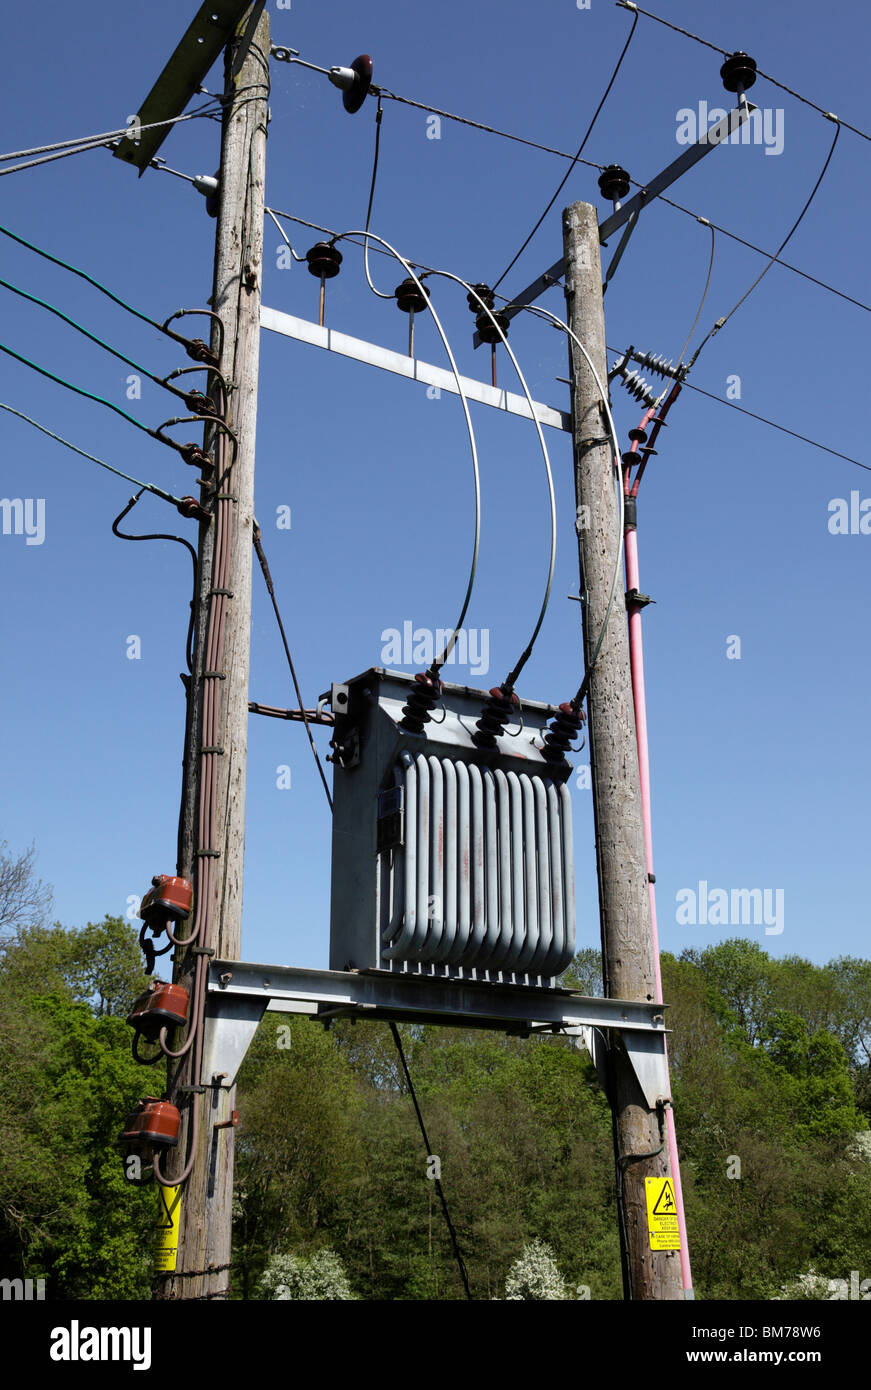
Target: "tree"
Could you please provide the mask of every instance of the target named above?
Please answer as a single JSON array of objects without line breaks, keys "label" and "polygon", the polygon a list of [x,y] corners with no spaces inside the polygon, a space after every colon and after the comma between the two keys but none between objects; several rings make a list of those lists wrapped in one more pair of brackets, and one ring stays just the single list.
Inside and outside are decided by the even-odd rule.
[{"label": "tree", "polygon": [[258,1286],[259,1297],[281,1301],[299,1300],[336,1301],[349,1301],[355,1298],[340,1257],[332,1249],[324,1248],[308,1259],[289,1254],[272,1256]]},{"label": "tree", "polygon": [[[114,919],[78,930],[21,929],[0,960],[0,1128],[4,1137],[0,1161],[0,1269],[30,1277],[46,1276],[48,1298],[147,1298],[156,1200],[153,1190],[133,1188],[125,1180],[117,1140],[124,1120],[144,1087],[144,1077],[131,1056],[131,1033],[120,1017],[141,982],[138,972],[124,973],[135,931]],[[131,987],[125,1005],[119,993],[107,1011],[105,997],[93,998],[93,980],[106,977],[118,991]]]},{"label": "tree", "polygon": [[513,1263],[506,1279],[505,1300],[566,1300],[568,1296],[565,1283],[554,1258],[552,1248],[538,1239],[524,1246],[521,1256]]},{"label": "tree", "polygon": [[35,849],[33,845],[21,855],[15,856],[7,852],[8,842],[0,840],[0,947],[4,947],[14,933],[14,929],[24,926],[43,926],[50,910],[53,896],[50,888],[36,878],[34,869]]}]

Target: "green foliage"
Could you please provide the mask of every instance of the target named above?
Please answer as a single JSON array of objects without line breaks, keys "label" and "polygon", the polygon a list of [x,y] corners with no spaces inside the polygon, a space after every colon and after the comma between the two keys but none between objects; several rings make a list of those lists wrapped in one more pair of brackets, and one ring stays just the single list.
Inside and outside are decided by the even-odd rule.
[{"label": "green foliage", "polygon": [[[239,1076],[232,1287],[240,1298],[451,1300],[466,1297],[432,1174],[439,1171],[475,1299],[566,1297],[585,1284],[594,1300],[622,1297],[610,1114],[590,1060],[563,1037],[518,1038],[480,1031],[403,1025],[400,1030],[433,1153],[427,1154],[389,1031],[383,1023],[336,1022],[330,1031],[302,1017],[266,1014]],[[692,1261],[699,1299],[810,1297],[829,1280],[871,1276],[871,1081],[871,963],[847,957],[819,967],[798,957],[773,959],[754,942],[735,940],[662,960],[673,1089]],[[156,1192],[125,1184],[117,1139],[123,1120],[151,1078],[133,1063],[124,1015],[145,984],[133,928],[109,917],[80,929],[48,928],[36,920],[5,941],[0,965],[0,1274],[47,1278],[49,1298],[147,1298]],[[579,953],[562,982],[586,991],[600,987],[600,955],[589,947]]]},{"label": "green foliage", "polygon": [[110,918],[77,931],[26,929],[8,946],[0,963],[0,1124],[4,1137],[0,1163],[0,1265],[4,1272],[46,1277],[48,1298],[147,1298],[151,1275],[149,1251],[155,1204],[154,1193],[132,1188],[125,1182],[117,1139],[123,1121],[142,1088],[142,1074],[130,1053],[130,1032],[120,1017],[142,981],[133,952],[136,933],[121,921]]}]

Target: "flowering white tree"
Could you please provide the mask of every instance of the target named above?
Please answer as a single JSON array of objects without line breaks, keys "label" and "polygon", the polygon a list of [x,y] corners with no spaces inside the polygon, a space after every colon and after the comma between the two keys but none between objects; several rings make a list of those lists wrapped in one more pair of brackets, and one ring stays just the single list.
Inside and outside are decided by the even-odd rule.
[{"label": "flowering white tree", "polygon": [[521,1255],[513,1264],[506,1278],[506,1300],[567,1300],[569,1295],[550,1246],[537,1239],[524,1247]]},{"label": "flowering white tree", "polygon": [[258,1287],[259,1296],[264,1299],[281,1301],[298,1300],[320,1301],[353,1300],[355,1296],[352,1291],[341,1259],[332,1249],[323,1249],[308,1259],[290,1254],[280,1254],[271,1258]]}]

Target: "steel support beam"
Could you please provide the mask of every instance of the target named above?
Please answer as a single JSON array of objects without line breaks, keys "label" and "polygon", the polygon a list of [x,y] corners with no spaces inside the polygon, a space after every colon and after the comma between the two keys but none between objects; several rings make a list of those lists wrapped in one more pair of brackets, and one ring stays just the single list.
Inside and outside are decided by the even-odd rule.
[{"label": "steel support beam", "polygon": [[[647,184],[633,197],[624,203],[599,225],[599,243],[605,245],[611,235],[632,218],[636,219],[641,210],[714,148],[725,141],[747,121],[756,107],[745,99]],[[520,312],[523,306],[533,303],[546,289],[558,284],[565,273],[565,260],[560,259],[514,298],[511,304],[502,311],[510,319]],[[476,348],[481,344],[480,334],[475,333],[473,341]]]},{"label": "steel support beam", "polygon": [[583,996],[564,989],[548,990],[384,972],[340,972],[232,961],[211,961],[201,1085],[231,1086],[265,1010],[298,1014],[314,1019],[349,1017],[488,1029],[525,1036],[544,1031],[569,1034],[590,1048],[597,1030],[618,1030],[634,1065],[642,1091],[655,1098],[666,1098],[664,1039],[666,1035],[662,1005]]},{"label": "steel support beam", "polygon": [[[263,306],[261,310],[261,324],[263,328],[385,370],[453,394],[459,394],[456,379],[452,371],[437,367],[420,360],[338,332],[303,319]],[[530,420],[532,414],[526,398],[472,378],[461,376],[462,388],[469,399]],[[539,402],[534,402],[536,416],[541,424],[565,431],[570,430],[570,414]]]},{"label": "steel support beam", "polygon": [[[139,110],[138,119],[142,127],[172,120],[181,114],[230,39],[237,25],[249,7],[250,0],[209,0],[200,6],[189,26]],[[141,176],[173,126],[163,125],[143,130],[137,140],[135,130],[123,138],[114,150],[114,156],[138,168]],[[254,5],[257,19],[262,11],[263,5]]]}]

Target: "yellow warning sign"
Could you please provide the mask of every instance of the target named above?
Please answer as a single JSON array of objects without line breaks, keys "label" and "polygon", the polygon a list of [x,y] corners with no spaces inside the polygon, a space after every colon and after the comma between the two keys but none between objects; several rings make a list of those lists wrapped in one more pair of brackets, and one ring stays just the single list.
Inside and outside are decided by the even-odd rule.
[{"label": "yellow warning sign", "polygon": [[181,1204],[181,1187],[160,1187],[159,1188],[159,1203],[157,1227],[158,1231],[155,1266],[157,1272],[174,1272],[176,1268]]},{"label": "yellow warning sign", "polygon": [[657,1178],[647,1177],[645,1181],[650,1249],[656,1251],[669,1251],[681,1249],[676,1205],[672,1181],[669,1177]]}]

